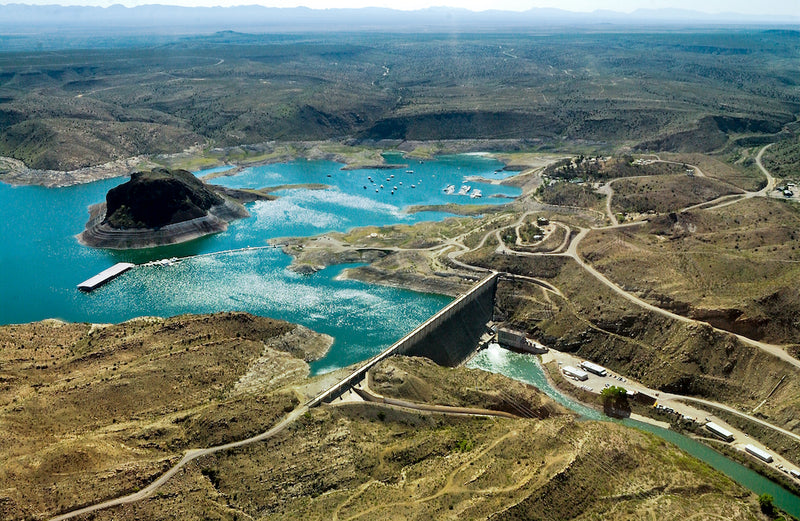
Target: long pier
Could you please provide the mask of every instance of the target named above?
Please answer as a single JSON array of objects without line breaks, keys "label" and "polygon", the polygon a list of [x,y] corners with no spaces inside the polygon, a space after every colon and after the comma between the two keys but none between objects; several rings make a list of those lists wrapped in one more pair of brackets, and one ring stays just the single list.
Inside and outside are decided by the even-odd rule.
[{"label": "long pier", "polygon": [[[467,339],[450,338],[448,344],[439,341],[443,329],[447,329],[448,324],[452,326],[455,319],[456,326],[470,328],[469,333],[482,332],[485,324],[491,319],[495,291],[499,273],[493,272],[467,292],[449,304],[422,324],[380,353],[368,360],[346,377],[307,403],[307,407],[315,407],[323,403],[330,402],[344,393],[364,379],[368,371],[382,361],[394,355],[426,356],[441,365],[452,366],[460,364],[472,353],[477,342],[466,346]],[[459,315],[469,315],[462,321],[458,321]],[[475,313],[483,314],[476,320]]]}]

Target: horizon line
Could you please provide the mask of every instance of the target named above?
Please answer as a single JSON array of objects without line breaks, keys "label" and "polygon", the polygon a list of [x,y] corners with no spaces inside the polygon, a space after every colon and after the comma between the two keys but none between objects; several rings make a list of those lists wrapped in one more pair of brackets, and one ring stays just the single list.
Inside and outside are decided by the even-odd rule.
[{"label": "horizon line", "polygon": [[689,9],[681,7],[641,7],[628,11],[609,8],[602,8],[590,10],[582,10],[557,7],[531,7],[523,9],[503,8],[478,9],[460,6],[440,5],[434,5],[423,7],[414,7],[406,9],[399,7],[390,7],[379,5],[319,7],[304,5],[281,6],[258,3],[245,3],[229,5],[216,4],[212,5],[184,5],[177,3],[140,3],[129,5],[118,2],[107,5],[95,5],[87,3],[72,2],[66,3],[50,2],[44,3],[14,2],[6,2],[0,1],[0,7],[15,6],[42,7],[81,7],[103,9],[121,8],[132,9],[147,7],[169,7],[189,9],[221,9],[258,8],[282,10],[290,10],[303,9],[316,12],[337,11],[382,10],[403,12],[407,13],[440,10],[462,11],[476,14],[489,13],[508,13],[512,14],[527,13],[539,11],[549,11],[561,13],[586,15],[603,14],[632,15],[638,13],[651,13],[668,12],[687,15],[696,14],[711,16],[755,16],[760,18],[777,17],[788,17],[800,21],[800,12],[796,15],[790,15],[775,13],[754,14],[737,11],[709,11],[698,9]]}]

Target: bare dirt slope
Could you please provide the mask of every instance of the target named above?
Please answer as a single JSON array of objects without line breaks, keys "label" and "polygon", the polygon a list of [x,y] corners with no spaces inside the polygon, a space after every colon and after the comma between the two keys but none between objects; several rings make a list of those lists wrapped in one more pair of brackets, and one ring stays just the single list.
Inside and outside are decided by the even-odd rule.
[{"label": "bare dirt slope", "polygon": [[797,286],[800,269],[800,207],[780,200],[753,198],[736,204],[708,210],[696,210],[657,217],[642,227],[593,231],[581,242],[580,253],[599,270],[620,285],[655,304],[754,339],[778,343],[800,343],[800,325],[796,322],[800,312],[800,297]]},{"label": "bare dirt slope", "polygon": [[187,448],[202,447],[238,439],[264,430],[299,401],[292,392],[280,390],[305,379],[309,368],[302,358],[315,359],[325,353],[331,339],[287,323],[240,313],[225,313],[215,315],[185,316],[166,319],[139,319],[112,326],[69,324],[53,321],[0,327],[0,462],[0,519],[16,519],[46,516],[138,489],[168,468]]}]

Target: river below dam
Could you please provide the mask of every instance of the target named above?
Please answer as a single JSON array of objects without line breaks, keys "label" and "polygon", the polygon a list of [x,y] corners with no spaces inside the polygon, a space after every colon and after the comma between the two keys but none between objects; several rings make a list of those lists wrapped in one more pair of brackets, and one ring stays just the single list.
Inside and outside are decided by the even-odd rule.
[{"label": "river below dam", "polygon": [[679,433],[639,421],[628,419],[618,420],[612,419],[600,412],[571,399],[551,386],[536,356],[508,351],[496,345],[479,352],[467,362],[466,366],[504,375],[535,386],[557,402],[587,419],[605,421],[613,421],[651,433],[678,446],[686,452],[725,474],[741,485],[757,494],[767,493],[773,496],[775,505],[795,517],[800,517],[800,498],[782,487],[748,468],[726,457],[703,444]]}]

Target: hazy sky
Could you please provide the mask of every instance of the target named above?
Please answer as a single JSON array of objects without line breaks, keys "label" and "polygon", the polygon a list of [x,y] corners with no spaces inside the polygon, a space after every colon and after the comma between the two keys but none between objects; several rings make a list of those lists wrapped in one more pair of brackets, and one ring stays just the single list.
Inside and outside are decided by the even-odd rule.
[{"label": "hazy sky", "polygon": [[605,9],[623,12],[630,12],[640,8],[671,8],[686,9],[710,13],[740,13],[747,14],[800,16],[800,0],[773,0],[765,1],[743,0],[496,0],[489,2],[484,0],[284,0],[0,0],[0,4],[13,3],[81,5],[108,6],[112,4],[122,4],[128,6],[147,4],[214,6],[248,5],[257,4],[276,7],[292,7],[300,5],[317,9],[337,7],[361,7],[374,6],[408,10],[436,6],[448,6],[461,7],[476,11],[495,9],[521,11],[537,7],[551,7],[574,11],[590,12],[600,9]]}]

